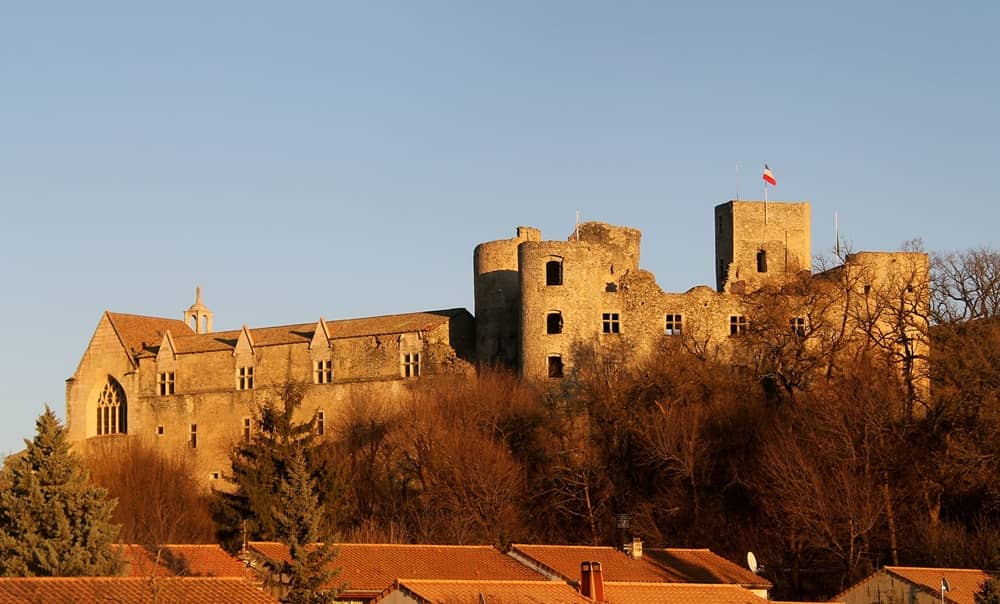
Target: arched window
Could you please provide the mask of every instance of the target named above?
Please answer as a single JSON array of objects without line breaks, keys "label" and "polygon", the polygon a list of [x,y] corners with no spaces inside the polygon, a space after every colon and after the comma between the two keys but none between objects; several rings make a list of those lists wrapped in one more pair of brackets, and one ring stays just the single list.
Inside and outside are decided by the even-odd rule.
[{"label": "arched window", "polygon": [[113,378],[109,376],[97,403],[97,435],[127,433],[127,402],[125,392],[119,383]]},{"label": "arched window", "polygon": [[548,313],[546,324],[546,334],[558,334],[562,333],[563,323],[562,317],[560,312],[557,311]]},{"label": "arched window", "polygon": [[546,286],[555,286],[562,285],[563,281],[562,261],[557,259],[546,262]]}]

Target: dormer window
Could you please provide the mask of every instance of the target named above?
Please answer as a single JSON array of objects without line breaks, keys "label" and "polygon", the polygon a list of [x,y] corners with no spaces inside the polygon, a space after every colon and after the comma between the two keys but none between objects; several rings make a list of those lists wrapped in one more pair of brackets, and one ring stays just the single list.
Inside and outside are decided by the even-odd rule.
[{"label": "dormer window", "polygon": [[237,368],[236,383],[236,389],[241,391],[246,390],[252,390],[254,387],[254,366],[242,366]]},{"label": "dormer window", "polygon": [[157,379],[158,391],[160,396],[167,396],[175,394],[175,372],[160,372]]}]

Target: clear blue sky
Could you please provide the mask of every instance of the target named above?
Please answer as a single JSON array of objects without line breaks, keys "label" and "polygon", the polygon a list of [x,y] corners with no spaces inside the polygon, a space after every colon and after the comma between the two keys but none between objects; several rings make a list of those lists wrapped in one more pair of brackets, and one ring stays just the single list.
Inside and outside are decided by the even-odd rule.
[{"label": "clear blue sky", "polygon": [[863,2],[413,2],[334,2],[6,3],[0,10],[0,309],[6,326],[0,352],[0,452],[18,451],[46,402],[64,414],[64,380],[70,377],[104,309],[179,318],[199,283],[219,329],[261,326],[472,305],[472,249],[477,242],[510,237],[518,224],[537,226],[550,238],[566,238],[576,214],[643,230],[642,263],[668,292],[713,282],[712,206],[734,197],[761,198],[761,165],[767,160],[779,182],[770,199],[812,201],[814,254],[833,247],[833,212],[839,209],[841,233],[857,249],[890,249],[919,236],[931,251],[994,245],[1000,210],[1000,48],[998,3]]}]

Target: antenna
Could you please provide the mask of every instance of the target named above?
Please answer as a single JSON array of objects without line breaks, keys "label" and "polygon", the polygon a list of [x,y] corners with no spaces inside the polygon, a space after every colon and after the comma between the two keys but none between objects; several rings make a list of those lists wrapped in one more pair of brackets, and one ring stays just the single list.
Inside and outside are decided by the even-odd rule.
[{"label": "antenna", "polygon": [[838,212],[836,209],[834,214],[835,228],[835,253],[838,259],[840,258],[840,253],[839,230],[839,219]]},{"label": "antenna", "polygon": [[748,551],[746,558],[748,567],[754,574],[758,574],[762,567],[758,565],[758,563],[755,555],[752,551]]}]

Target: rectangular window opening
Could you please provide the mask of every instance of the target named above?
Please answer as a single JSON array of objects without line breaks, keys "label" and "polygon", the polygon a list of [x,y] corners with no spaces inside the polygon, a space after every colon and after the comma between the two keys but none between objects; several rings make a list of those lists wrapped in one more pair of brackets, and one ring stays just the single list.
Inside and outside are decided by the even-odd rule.
[{"label": "rectangular window opening", "polygon": [[190,448],[197,448],[197,424],[191,424],[190,429]]},{"label": "rectangular window opening", "polygon": [[550,355],[548,358],[548,378],[562,378],[564,369],[562,359],[560,355]]},{"label": "rectangular window opening", "polygon": [[745,333],[747,330],[748,325],[747,318],[741,315],[737,316],[730,316],[730,335],[739,335]]},{"label": "rectangular window opening", "polygon": [[175,372],[162,372],[158,374],[158,391],[160,396],[166,396],[175,394]]},{"label": "rectangular window opening", "polygon": [[237,390],[252,390],[254,387],[254,366],[240,366],[237,371]]},{"label": "rectangular window opening", "polygon": [[243,440],[246,442],[250,442],[252,437],[252,420],[248,417],[243,417]]},{"label": "rectangular window opening", "polygon": [[316,418],[316,425],[315,427],[317,435],[321,436],[325,435],[325,412],[321,410],[317,411]]},{"label": "rectangular window opening", "polygon": [[606,334],[617,334],[621,333],[620,318],[619,313],[602,313],[602,332]]},{"label": "rectangular window opening", "polygon": [[681,314],[665,314],[665,331],[666,335],[681,335],[683,327],[683,318]]},{"label": "rectangular window opening", "polygon": [[795,317],[790,319],[789,318],[790,327],[793,333],[799,337],[803,337],[806,335],[805,320],[803,317]]},{"label": "rectangular window opening", "polygon": [[314,362],[314,384],[325,384],[333,382],[333,375],[332,360],[318,360]]},{"label": "rectangular window opening", "polygon": [[404,353],[402,356],[402,376],[405,378],[412,378],[420,376],[420,353],[414,353]]}]

